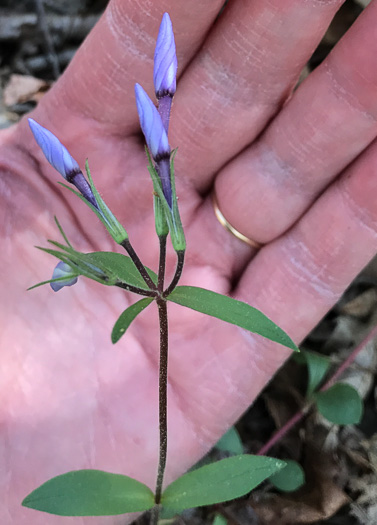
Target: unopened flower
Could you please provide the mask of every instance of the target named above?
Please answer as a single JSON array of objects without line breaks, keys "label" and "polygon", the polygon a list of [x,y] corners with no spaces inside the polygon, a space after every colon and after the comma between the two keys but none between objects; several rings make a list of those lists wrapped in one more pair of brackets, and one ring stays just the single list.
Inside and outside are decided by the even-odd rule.
[{"label": "unopened flower", "polygon": [[141,127],[148,147],[154,160],[158,161],[163,158],[170,158],[170,148],[166,131],[160,116],[155,106],[143,88],[139,84],[135,84],[135,92],[137,108]]},{"label": "unopened flower", "polygon": [[29,117],[28,122],[35,139],[42,150],[47,160],[68,182],[73,184],[90,203],[98,209],[98,206],[89,184],[82,173],[78,164],[65,147],[52,132],[42,126]]},{"label": "unopened flower", "polygon": [[64,262],[60,261],[55,268],[53,272],[52,279],[62,279],[55,282],[50,283],[51,288],[56,292],[66,286],[71,286],[75,284],[78,280],[77,276],[71,266]]},{"label": "unopened flower", "polygon": [[167,12],[165,13],[162,19],[156,44],[154,59],[154,72],[153,76],[154,80],[154,85],[157,98],[159,99],[167,95],[173,96],[176,90],[176,83],[177,61],[174,35],[171,20]]}]

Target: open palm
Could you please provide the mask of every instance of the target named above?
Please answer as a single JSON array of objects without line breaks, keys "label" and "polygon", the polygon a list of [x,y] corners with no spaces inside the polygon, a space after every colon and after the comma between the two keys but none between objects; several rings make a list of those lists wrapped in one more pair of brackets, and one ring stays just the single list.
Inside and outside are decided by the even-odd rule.
[{"label": "open palm", "polygon": [[[230,293],[260,309],[299,342],[335,302],[347,285],[377,250],[377,148],[375,144],[377,105],[377,2],[372,3],[324,63],[289,97],[302,69],[342,1],[262,0],[234,0],[216,20],[222,1],[151,3],[114,0],[61,79],[44,98],[32,117],[55,133],[82,166],[88,156],[95,182],[109,206],[129,232],[132,243],[145,264],[155,269],[159,255],[152,210],[152,193],[133,95],[133,83],[140,82],[152,95],[152,63],[154,43],[163,11],[169,11],[175,30],[180,78],[172,112],[170,143],[179,147],[176,163],[177,190],[188,246],[182,282]],[[0,150],[2,249],[0,258],[2,280],[1,327],[1,523],[43,525],[46,515],[20,507],[21,498],[48,478],[76,468],[95,468],[127,474],[154,487],[158,452],[158,324],[154,306],[141,315],[124,338],[114,347],[110,341],[110,330],[118,316],[134,297],[130,294],[80,278],[78,285],[55,294],[47,287],[26,293],[26,287],[49,277],[56,262],[33,247],[59,237],[53,218],[56,214],[75,248],[84,251],[115,249],[96,217],[75,197],[55,184],[58,177],[39,151],[25,121],[2,134]],[[283,347],[177,305],[169,305],[170,340],[169,383],[169,433],[167,481],[195,462],[245,410],[289,354]],[[217,221],[210,201],[213,187],[224,216],[242,233],[265,245],[258,253],[225,231]],[[89,519],[90,523],[124,523],[124,518]],[[50,516],[49,525],[66,524],[67,519]],[[175,255],[170,252],[168,276],[173,274]],[[87,523],[85,518],[69,518],[72,523]]]}]

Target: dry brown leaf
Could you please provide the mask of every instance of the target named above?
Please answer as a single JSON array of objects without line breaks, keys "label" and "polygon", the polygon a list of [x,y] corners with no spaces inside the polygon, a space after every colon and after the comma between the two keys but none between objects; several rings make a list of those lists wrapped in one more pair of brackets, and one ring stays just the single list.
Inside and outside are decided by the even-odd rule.
[{"label": "dry brown leaf", "polygon": [[360,318],[368,316],[375,310],[377,303],[377,289],[373,287],[367,290],[348,302],[341,308],[340,312],[347,315],[351,315]]},{"label": "dry brown leaf", "polygon": [[23,75],[13,74],[4,89],[3,95],[4,105],[8,107],[29,101],[33,101],[38,102],[49,88],[50,84],[43,80],[31,76]]},{"label": "dry brown leaf", "polygon": [[296,492],[291,494],[276,494],[255,492],[250,499],[250,503],[260,518],[263,525],[284,525],[309,524],[330,518],[344,505],[350,502],[350,498],[345,493],[334,481],[337,476],[338,467],[331,456],[312,448],[305,466],[307,477],[306,485]]}]

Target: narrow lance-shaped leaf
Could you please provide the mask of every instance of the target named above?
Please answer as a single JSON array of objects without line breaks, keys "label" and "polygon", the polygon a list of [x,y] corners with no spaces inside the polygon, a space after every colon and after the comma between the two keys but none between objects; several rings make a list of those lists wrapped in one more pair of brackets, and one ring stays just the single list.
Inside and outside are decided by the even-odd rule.
[{"label": "narrow lance-shaped leaf", "polygon": [[[100,264],[112,272],[119,281],[148,290],[150,290],[136,268],[131,258],[120,253],[106,252],[94,252],[92,253],[85,254],[87,260],[94,264]],[[157,284],[157,275],[150,269],[146,267],[145,268],[154,283]]]},{"label": "narrow lance-shaped leaf", "polygon": [[153,300],[153,298],[144,298],[127,308],[120,316],[116,322],[113,328],[111,336],[112,343],[115,344],[124,335],[126,331],[138,314],[142,312]]},{"label": "narrow lance-shaped leaf", "polygon": [[293,350],[298,351],[297,346],[286,333],[261,312],[248,304],[217,293],[212,291],[196,287],[186,286],[178,286],[167,298],[168,300],[243,328],[251,332],[256,333],[272,341],[274,341]]},{"label": "narrow lance-shaped leaf", "polygon": [[[48,241],[53,245],[58,247],[62,251],[40,247],[36,247],[41,250],[55,257],[74,268],[78,275],[82,275],[106,285],[113,286],[118,282],[147,290],[149,289],[137,270],[134,264],[130,258],[122,254],[110,252],[102,252],[84,253],[78,252],[70,247],[66,246],[54,241]],[[157,283],[157,275],[150,269],[146,268],[147,272],[155,283]],[[52,280],[44,281],[46,284]]]},{"label": "narrow lance-shaped leaf", "polygon": [[234,499],[245,495],[267,478],[285,466],[285,463],[279,460],[262,456],[244,455],[239,455],[216,462],[185,474],[167,487],[163,493],[161,502],[164,507],[180,510],[199,506],[210,505]]},{"label": "narrow lance-shaped leaf", "polygon": [[69,472],[50,479],[32,492],[23,500],[22,505],[37,510],[60,516],[94,516],[117,515],[126,513],[143,511],[151,509],[154,505],[154,497],[152,492],[147,486],[136,480],[127,476],[96,470],[79,470]]},{"label": "narrow lance-shaped leaf", "polygon": [[73,248],[67,237],[67,236],[64,231],[61,225],[56,216],[54,216],[54,219],[57,226],[60,232],[68,247]]}]

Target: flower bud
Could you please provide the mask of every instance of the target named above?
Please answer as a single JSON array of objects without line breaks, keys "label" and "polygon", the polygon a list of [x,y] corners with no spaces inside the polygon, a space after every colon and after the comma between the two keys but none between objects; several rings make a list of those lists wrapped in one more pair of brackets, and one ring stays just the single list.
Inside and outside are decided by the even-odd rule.
[{"label": "flower bud", "polygon": [[32,119],[30,117],[28,121],[32,132],[36,141],[42,150],[47,160],[68,182],[72,182],[72,178],[81,171],[79,166],[75,159],[71,156],[65,146],[61,144],[55,135]]},{"label": "flower bud", "polygon": [[58,279],[63,278],[65,279],[60,281],[54,282],[50,282],[51,289],[56,292],[66,286],[71,286],[75,284],[78,280],[77,276],[71,266],[64,262],[60,261],[55,268],[53,272],[52,279]]},{"label": "flower bud", "polygon": [[173,96],[176,90],[176,83],[177,61],[174,37],[171,20],[167,12],[165,13],[162,19],[156,44],[154,59],[154,74],[153,74],[156,97],[159,99],[167,95]]},{"label": "flower bud", "polygon": [[143,88],[139,84],[135,84],[135,92],[137,108],[141,127],[148,147],[154,160],[158,161],[163,158],[170,158],[170,148],[166,131],[161,118],[155,106]]},{"label": "flower bud", "polygon": [[97,203],[89,184],[82,173],[78,164],[69,153],[67,149],[61,143],[55,135],[29,117],[28,121],[32,132],[36,141],[41,148],[47,160],[68,182],[73,184],[80,192],[94,207],[98,208]]}]

